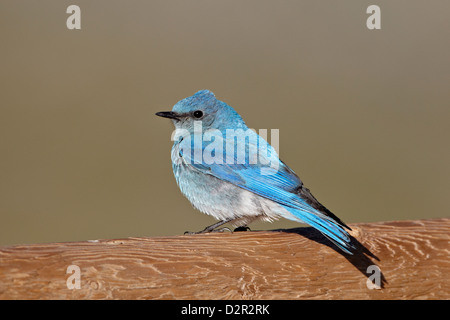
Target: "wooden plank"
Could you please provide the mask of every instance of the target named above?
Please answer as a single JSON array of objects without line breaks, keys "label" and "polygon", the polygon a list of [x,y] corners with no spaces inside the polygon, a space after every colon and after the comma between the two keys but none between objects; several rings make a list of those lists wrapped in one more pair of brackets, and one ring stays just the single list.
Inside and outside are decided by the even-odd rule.
[{"label": "wooden plank", "polygon": [[[450,218],[443,219],[352,224],[353,234],[359,243],[360,252],[353,256],[344,255],[312,228],[302,228],[273,231],[259,231],[163,237],[133,238],[113,240],[5,246],[0,248],[0,299],[450,299]],[[382,289],[368,289],[367,279],[375,274],[366,270],[376,264],[382,272],[380,285]],[[65,272],[72,264],[80,269],[80,289],[68,289],[68,279],[77,275]],[[69,286],[76,284],[75,280],[69,281]]]}]

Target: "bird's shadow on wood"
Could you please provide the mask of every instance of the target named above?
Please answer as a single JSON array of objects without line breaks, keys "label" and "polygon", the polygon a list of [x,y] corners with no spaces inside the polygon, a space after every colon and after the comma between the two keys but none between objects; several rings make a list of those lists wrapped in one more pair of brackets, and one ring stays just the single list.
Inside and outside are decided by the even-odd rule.
[{"label": "bird's shadow on wood", "polygon": [[[352,255],[345,253],[315,229],[311,227],[301,227],[299,228],[270,230],[279,232],[294,233],[300,235],[308,239],[329,247],[344,257],[366,277],[370,279],[373,272],[367,269],[371,266],[377,265],[374,260],[379,262],[381,260],[355,238],[351,235],[351,240],[356,249]],[[388,283],[382,272],[380,271],[380,287],[383,288]]]}]

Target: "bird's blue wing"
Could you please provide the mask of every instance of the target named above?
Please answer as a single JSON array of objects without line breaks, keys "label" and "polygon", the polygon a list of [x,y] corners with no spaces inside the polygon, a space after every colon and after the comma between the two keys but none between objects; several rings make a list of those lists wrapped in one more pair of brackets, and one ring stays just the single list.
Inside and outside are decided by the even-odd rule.
[{"label": "bird's blue wing", "polygon": [[[193,157],[194,152],[203,152],[205,148],[205,143],[200,146],[191,144],[192,152],[182,152],[181,154],[186,164],[205,174],[208,174],[254,193],[260,196],[271,200],[281,205],[294,216],[285,218],[299,220],[312,226],[320,231],[339,247],[344,251],[351,254],[352,245],[349,235],[340,224],[322,212],[314,208],[307,199],[303,197],[297,192],[302,186],[302,182],[294,172],[280,160],[274,149],[261,138],[258,135],[258,145],[265,143],[268,152],[256,155],[252,153],[251,143],[246,142],[245,149],[247,156],[242,164],[237,157],[237,151],[234,157],[234,163],[229,163],[225,161],[218,163],[207,164],[203,161],[196,161]],[[253,164],[249,161],[256,156],[266,157],[263,161],[266,164],[262,166],[261,161]],[[225,143],[235,143],[232,141],[225,141]]]}]

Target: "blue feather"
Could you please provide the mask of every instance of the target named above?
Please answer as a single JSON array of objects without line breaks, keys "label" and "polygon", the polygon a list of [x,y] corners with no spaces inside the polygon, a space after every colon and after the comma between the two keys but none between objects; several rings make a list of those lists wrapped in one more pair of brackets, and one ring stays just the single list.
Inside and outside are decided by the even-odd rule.
[{"label": "blue feather", "polygon": [[[280,204],[295,217],[286,217],[286,218],[306,223],[317,229],[341,249],[351,255],[354,248],[351,242],[351,238],[345,229],[338,223],[310,205],[306,200],[294,192],[302,185],[301,181],[295,173],[286,165],[276,157],[271,159],[277,161],[275,167],[278,169],[272,169],[269,165],[264,166],[260,164],[250,164],[248,159],[255,155],[250,150],[256,150],[249,147],[250,142],[246,140],[246,144],[237,147],[245,147],[248,156],[243,164],[238,163],[237,152],[235,154],[234,163],[211,164],[195,161],[192,156],[199,147],[203,153],[206,144],[204,143],[200,146],[194,144],[194,138],[184,140],[185,144],[191,142],[190,147],[192,152],[182,154],[186,162],[201,173],[210,175]],[[258,136],[258,145],[265,142],[262,138]],[[181,149],[189,150],[188,144]],[[268,148],[274,153],[275,151],[267,144]],[[266,174],[262,174],[262,169],[266,169]]]}]

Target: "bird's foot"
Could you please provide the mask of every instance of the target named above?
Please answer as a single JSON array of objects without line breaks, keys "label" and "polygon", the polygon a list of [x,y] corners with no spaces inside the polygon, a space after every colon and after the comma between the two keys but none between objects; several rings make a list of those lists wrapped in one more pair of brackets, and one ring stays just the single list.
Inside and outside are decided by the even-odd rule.
[{"label": "bird's foot", "polygon": [[214,224],[207,227],[203,230],[198,232],[191,232],[187,231],[183,234],[188,235],[199,234],[208,233],[212,233],[223,232],[226,230],[227,230],[231,232],[230,228],[224,227],[217,229],[219,227],[233,220],[231,217],[230,219],[222,220]]},{"label": "bird's foot", "polygon": [[240,232],[247,231],[251,231],[251,229],[247,226],[241,226],[236,228],[232,231],[235,232]]}]

